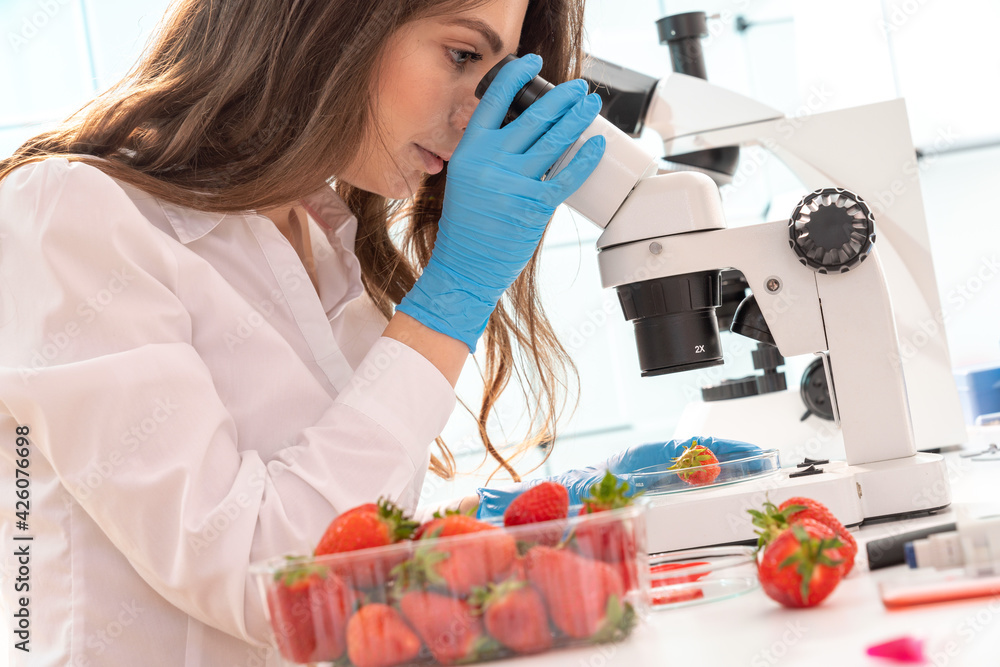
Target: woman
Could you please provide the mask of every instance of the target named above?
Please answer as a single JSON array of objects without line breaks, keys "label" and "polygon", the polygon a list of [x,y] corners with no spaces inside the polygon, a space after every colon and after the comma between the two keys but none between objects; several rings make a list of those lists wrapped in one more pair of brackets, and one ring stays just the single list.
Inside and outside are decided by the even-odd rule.
[{"label": "woman", "polygon": [[[29,435],[25,453],[3,450],[3,475],[13,488],[16,466],[30,473],[30,514],[21,535],[31,535],[30,644],[32,665],[276,665],[258,594],[246,577],[248,563],[279,554],[309,552],[335,513],[385,494],[413,510],[428,466],[441,477],[453,474],[453,460],[440,439],[438,456],[429,451],[455,406],[454,386],[465,359],[485,330],[486,389],[478,416],[486,450],[509,469],[482,427],[512,373],[515,342],[535,370],[540,429],[527,444],[552,438],[565,355],[536,303],[536,249],[553,209],[583,182],[601,157],[603,142],[594,138],[556,179],[541,181],[542,174],[596,116],[600,104],[581,81],[564,82],[503,129],[502,119],[516,91],[536,73],[561,82],[579,73],[582,3],[571,0],[369,0],[364,3],[327,0],[180,0],[169,14],[150,49],[128,77],[52,132],[37,136],[0,164],[0,264],[5,290],[0,327],[0,428]],[[482,76],[509,52],[528,55],[504,67],[479,103],[473,93]],[[390,237],[390,220],[406,218],[403,253]],[[5,586],[7,610],[18,608],[17,593]],[[11,539],[15,517],[5,518],[2,537]]]}]

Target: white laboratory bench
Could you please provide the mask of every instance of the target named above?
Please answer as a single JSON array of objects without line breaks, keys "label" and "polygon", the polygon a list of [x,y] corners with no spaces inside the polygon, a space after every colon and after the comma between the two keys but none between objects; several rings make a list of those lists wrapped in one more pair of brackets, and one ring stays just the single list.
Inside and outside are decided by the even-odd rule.
[{"label": "white laboratory bench", "polygon": [[882,605],[876,583],[885,578],[907,576],[905,565],[868,571],[865,542],[885,536],[954,521],[954,508],[965,505],[980,516],[1000,513],[1000,461],[972,462],[955,452],[947,454],[953,497],[952,509],[933,516],[868,526],[854,531],[860,547],[855,569],[821,605],[812,609],[788,610],[775,603],[758,588],[737,598],[669,610],[653,611],[628,639],[618,644],[571,649],[492,664],[516,667],[602,667],[609,665],[743,666],[756,667],[807,665],[890,666],[904,664],[866,655],[866,647],[906,635],[927,640],[925,651],[932,666],[1000,666],[1000,596],[889,611]]}]

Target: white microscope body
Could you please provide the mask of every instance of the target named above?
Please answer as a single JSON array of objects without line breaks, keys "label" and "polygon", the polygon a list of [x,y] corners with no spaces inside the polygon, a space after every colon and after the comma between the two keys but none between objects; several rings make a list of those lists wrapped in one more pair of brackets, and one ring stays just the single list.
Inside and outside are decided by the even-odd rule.
[{"label": "white microscope body", "polygon": [[[614,288],[671,277],[736,268],[744,274],[779,353],[785,356],[813,353],[822,354],[835,415],[843,435],[846,459],[816,466],[809,475],[793,468],[736,484],[651,497],[648,527],[651,553],[750,540],[755,537],[747,509],[801,495],[821,501],[848,526],[867,520],[930,511],[948,506],[951,498],[947,469],[941,455],[919,452],[911,408],[917,403],[924,442],[936,446],[959,443],[965,438],[958,403],[942,405],[931,388],[915,400],[907,385],[889,284],[898,285],[909,318],[938,301],[918,190],[899,196],[890,216],[873,215],[879,231],[863,258],[842,272],[805,265],[794,249],[797,235],[808,250],[808,233],[819,234],[818,228],[787,220],[727,229],[717,184],[698,172],[657,173],[657,162],[623,133],[599,117],[575,146],[598,132],[608,139],[606,155],[592,176],[566,203],[605,230],[596,244],[603,287]],[[780,135],[780,114],[693,77],[675,73],[661,81],[646,118],[670,119],[674,126],[657,128],[673,147],[674,154],[771,137],[766,143],[810,186],[831,188],[806,203],[805,217],[820,208],[859,210],[865,198],[878,196],[878,186],[903,166],[891,161],[912,150],[902,101],[840,112],[828,123],[804,124],[788,139]],[[925,352],[910,374],[921,387],[937,379],[955,386],[948,367],[933,350],[929,364]],[[853,149],[834,134],[846,125],[863,137]],[[889,236],[897,246],[889,252],[894,278],[888,281],[881,251]],[[712,346],[667,337],[663,345],[691,343],[693,359]],[[881,132],[892,136],[863,151],[858,147]],[[908,216],[918,216],[917,231],[901,223]],[[869,159],[872,151],[889,152],[888,160]],[[685,103],[664,107],[670,92]],[[576,152],[574,147],[554,168],[555,172]],[[822,169],[812,165],[832,163],[838,168]]]}]

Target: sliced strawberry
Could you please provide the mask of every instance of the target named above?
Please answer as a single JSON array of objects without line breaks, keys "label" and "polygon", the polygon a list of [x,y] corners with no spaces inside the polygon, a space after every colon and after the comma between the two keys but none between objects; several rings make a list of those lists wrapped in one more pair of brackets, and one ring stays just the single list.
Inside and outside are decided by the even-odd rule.
[{"label": "sliced strawberry", "polygon": [[834,590],[843,576],[841,543],[831,528],[811,519],[804,519],[778,535],[765,548],[758,567],[758,574],[762,588],[768,596],[787,607],[810,607],[819,604]]},{"label": "sliced strawberry", "polygon": [[663,576],[664,573],[707,565],[707,562],[693,562],[689,563],[666,563],[657,565],[650,568],[651,578],[650,587],[659,587],[677,584],[694,582],[703,578],[709,574],[708,570],[700,573],[690,574],[683,574],[676,576]]},{"label": "sliced strawberry", "polygon": [[348,623],[346,637],[348,657],[355,667],[390,667],[411,661],[419,655],[422,647],[421,640],[411,629],[395,609],[387,605],[379,603],[372,603],[363,606],[351,617]]},{"label": "sliced strawberry", "polygon": [[704,598],[704,591],[700,588],[690,588],[690,589],[662,592],[658,592],[652,596],[651,603],[655,605],[661,605],[672,604],[700,599]]}]

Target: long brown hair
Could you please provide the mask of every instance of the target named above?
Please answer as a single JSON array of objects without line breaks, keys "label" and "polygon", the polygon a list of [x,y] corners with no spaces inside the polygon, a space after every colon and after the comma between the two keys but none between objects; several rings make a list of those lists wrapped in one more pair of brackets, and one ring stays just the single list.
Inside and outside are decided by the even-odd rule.
[{"label": "long brown hair", "polygon": [[[483,0],[247,0],[178,0],[169,10],[143,56],[119,83],[87,104],[57,128],[28,140],[9,158],[0,161],[0,181],[18,166],[55,156],[88,163],[163,200],[199,210],[223,212],[271,209],[299,200],[327,186],[360,150],[375,113],[374,86],[383,47],[401,26],[416,19],[468,7]],[[554,440],[557,420],[566,403],[568,377],[578,380],[574,366],[546,318],[537,296],[538,251],[489,319],[485,334],[484,394],[476,419],[486,450],[515,480],[520,478],[508,461],[531,447]],[[433,250],[447,171],[426,178],[411,201],[399,202],[338,182],[335,188],[359,220],[356,250],[366,291],[387,319],[414,283]],[[544,58],[542,77],[558,82],[579,76],[582,63],[583,0],[530,0],[520,39],[520,54],[535,52]],[[515,374],[531,409],[531,433],[505,457],[491,441],[486,428],[491,410]],[[455,458],[439,437],[440,456],[432,456],[431,470],[446,479],[455,475]],[[392,242],[389,221],[406,220],[400,245]]]}]

